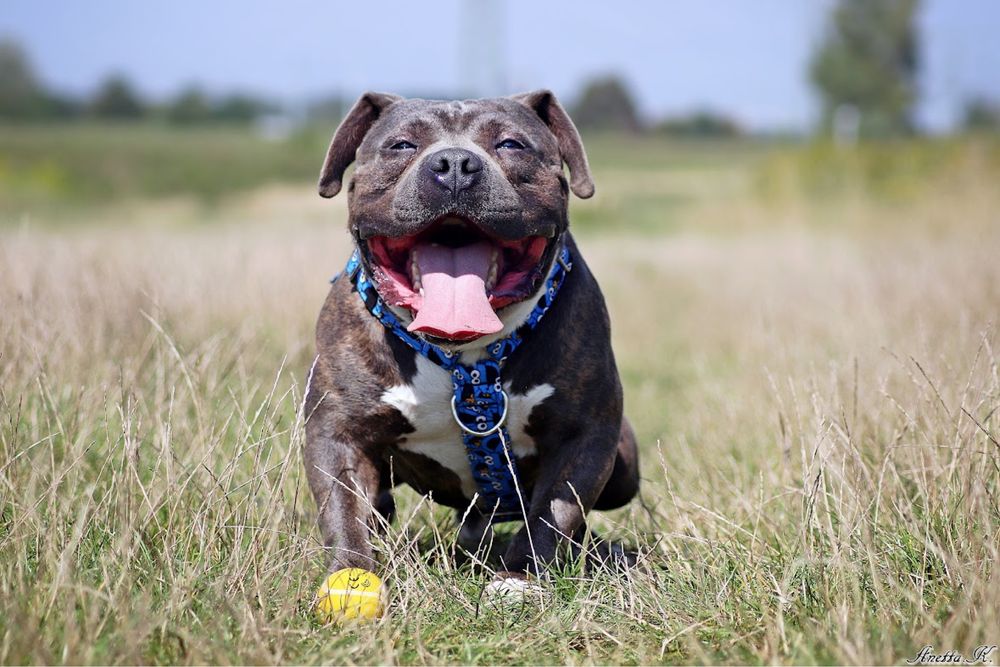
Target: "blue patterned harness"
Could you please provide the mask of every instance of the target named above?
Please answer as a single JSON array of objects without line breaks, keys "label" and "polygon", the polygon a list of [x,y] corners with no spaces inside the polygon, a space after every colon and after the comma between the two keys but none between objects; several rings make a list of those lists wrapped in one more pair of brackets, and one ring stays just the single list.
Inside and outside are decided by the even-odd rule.
[{"label": "blue patterned harness", "polygon": [[523,325],[507,337],[489,344],[485,358],[469,365],[460,363],[461,355],[438,347],[408,332],[395,315],[382,301],[361,263],[359,251],[355,249],[342,275],[348,276],[369,312],[390,331],[415,351],[450,373],[454,391],[451,401],[451,412],[460,429],[473,477],[478,488],[478,508],[495,523],[524,519],[526,512],[518,482],[516,459],[511,447],[506,421],[509,399],[501,381],[501,367],[523,340],[521,331],[534,329],[551,306],[572,267],[571,253],[563,242],[546,282],[544,291]]}]

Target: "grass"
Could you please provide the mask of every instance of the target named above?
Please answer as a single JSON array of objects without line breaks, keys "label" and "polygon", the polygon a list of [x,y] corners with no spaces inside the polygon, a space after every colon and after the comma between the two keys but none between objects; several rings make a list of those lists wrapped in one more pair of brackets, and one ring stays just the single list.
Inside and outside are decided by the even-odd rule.
[{"label": "grass", "polygon": [[[78,208],[149,199],[186,198],[202,206],[213,207],[222,200],[271,183],[299,184],[315,182],[333,127],[310,126],[285,137],[268,140],[252,128],[236,126],[179,128],[148,123],[73,125],[0,125],[0,224],[18,222],[26,216],[74,224],[79,221]],[[628,180],[624,183],[608,182],[609,191],[626,196],[629,188],[642,190],[652,206],[670,200],[685,201],[690,195],[690,180],[667,193],[659,190],[661,172],[687,172],[704,185],[706,175],[731,180],[733,172],[767,153],[770,145],[753,141],[713,143],[669,140],[661,137],[606,135],[591,137],[588,143],[595,167]]]},{"label": "grass", "polygon": [[144,123],[112,125],[100,124],[37,126],[0,126],[0,216],[14,217],[25,212],[41,212],[73,221],[73,211],[81,205],[92,205],[130,199],[188,196],[213,204],[221,197],[272,181],[301,183],[315,178],[328,140],[327,130],[311,129],[286,138],[266,140],[251,128],[236,126],[177,128]]},{"label": "grass", "polygon": [[848,184],[821,197],[788,179],[776,195],[759,184],[814,158],[809,150],[749,151],[685,158],[648,148],[633,164],[630,145],[599,137],[593,153],[599,195],[573,205],[582,247],[608,296],[627,404],[642,444],[643,497],[624,510],[591,516],[594,528],[640,549],[644,566],[626,574],[585,572],[568,562],[540,605],[498,610],[478,598],[490,574],[457,554],[451,515],[408,490],[399,490],[400,518],[377,545],[393,598],[386,619],[368,627],[321,628],[307,612],[325,563],[301,462],[303,381],[312,356],[312,327],[330,277],[348,254],[343,200],[321,201],[306,183],[220,196],[212,207],[175,197],[79,208],[66,224],[48,226],[46,208],[29,208],[32,222],[0,228],[0,664],[16,663],[836,663],[899,663],[929,643],[940,653],[999,641],[1000,537],[1000,369],[996,304],[1000,302],[1000,195],[977,159],[957,160],[945,176],[926,172],[908,197],[894,198]]}]

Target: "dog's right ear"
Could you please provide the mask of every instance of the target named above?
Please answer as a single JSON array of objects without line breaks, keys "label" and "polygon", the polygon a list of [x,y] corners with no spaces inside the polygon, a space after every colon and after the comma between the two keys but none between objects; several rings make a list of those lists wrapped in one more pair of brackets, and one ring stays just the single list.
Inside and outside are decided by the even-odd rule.
[{"label": "dog's right ear", "polygon": [[322,168],[318,185],[319,194],[325,198],[331,198],[341,190],[343,175],[348,166],[354,161],[357,149],[373,124],[387,107],[402,98],[398,96],[385,93],[367,92],[360,97],[345,117],[334,134]]}]

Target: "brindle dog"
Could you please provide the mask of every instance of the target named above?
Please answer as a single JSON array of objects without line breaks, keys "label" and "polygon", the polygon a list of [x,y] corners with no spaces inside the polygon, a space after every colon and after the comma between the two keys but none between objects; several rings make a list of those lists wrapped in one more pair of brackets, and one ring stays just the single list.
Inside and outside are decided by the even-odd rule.
[{"label": "brindle dog", "polygon": [[[639,482],[637,448],[632,430],[622,413],[622,390],[610,342],[610,323],[603,296],[568,229],[568,193],[587,199],[595,190],[578,130],[550,91],[538,91],[506,98],[454,102],[411,99],[371,92],[359,98],[334,135],[322,169],[318,192],[325,198],[338,194],[348,165],[356,165],[348,186],[349,226],[365,272],[371,277],[383,302],[414,335],[472,361],[482,356],[485,346],[519,329],[526,339],[503,365],[502,376],[509,402],[508,429],[528,516],[502,556],[501,579],[536,574],[555,559],[562,544],[580,541],[587,511],[620,508],[636,495]],[[370,541],[374,508],[390,521],[394,514],[391,486],[403,482],[465,516],[459,541],[474,547],[489,529],[490,517],[473,501],[476,491],[460,432],[450,410],[451,374],[418,354],[369,312],[350,278],[334,281],[317,324],[317,353],[308,382],[305,462],[325,545],[331,550],[332,570],[348,567],[378,569]],[[530,332],[522,326],[538,299],[563,243],[571,252],[572,266],[545,318]]]}]

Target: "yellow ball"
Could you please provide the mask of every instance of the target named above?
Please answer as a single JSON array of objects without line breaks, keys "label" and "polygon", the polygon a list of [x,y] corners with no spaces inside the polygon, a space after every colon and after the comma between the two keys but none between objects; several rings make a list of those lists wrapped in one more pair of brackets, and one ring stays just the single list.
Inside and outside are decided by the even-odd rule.
[{"label": "yellow ball", "polygon": [[385,603],[385,590],[379,577],[370,571],[358,568],[348,568],[332,573],[318,589],[314,608],[317,619],[324,623],[345,619],[375,619],[383,614]]}]

